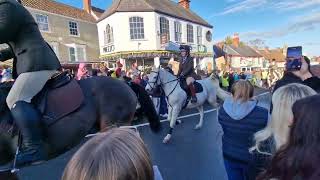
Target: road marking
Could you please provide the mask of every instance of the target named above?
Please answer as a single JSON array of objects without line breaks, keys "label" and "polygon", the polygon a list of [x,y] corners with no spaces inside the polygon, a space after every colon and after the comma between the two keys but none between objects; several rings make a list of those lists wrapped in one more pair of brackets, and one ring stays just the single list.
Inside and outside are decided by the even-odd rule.
[{"label": "road marking", "polygon": [[[179,120],[177,119],[182,119],[198,115],[201,113],[192,113],[194,114],[183,115],[185,116],[180,116],[176,119]],[[135,125],[133,126],[137,128],[147,126],[151,123],[142,123],[144,124]],[[204,114],[212,112],[218,110],[216,109],[212,109],[210,110],[204,111]],[[90,137],[95,136],[100,133],[95,133],[97,134],[89,134],[85,137],[87,138]],[[260,94],[255,97],[263,96],[269,94],[269,92],[265,92],[265,93]],[[167,119],[163,119],[165,120],[161,120],[160,123],[166,122],[170,121]]]}]

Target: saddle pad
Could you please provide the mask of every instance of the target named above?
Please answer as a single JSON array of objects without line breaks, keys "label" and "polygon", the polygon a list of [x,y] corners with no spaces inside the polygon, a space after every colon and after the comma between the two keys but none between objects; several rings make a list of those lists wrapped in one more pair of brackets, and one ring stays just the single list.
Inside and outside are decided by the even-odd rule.
[{"label": "saddle pad", "polygon": [[[182,89],[186,92],[188,97],[192,95],[191,94],[190,90],[185,81],[183,82],[184,81],[180,81],[180,85]],[[196,92],[196,93],[200,93],[203,92],[203,88],[201,84],[196,81],[195,80],[194,84]]]},{"label": "saddle pad", "polygon": [[46,107],[44,113],[44,123],[48,126],[52,125],[54,123],[58,120],[72,112],[76,110],[80,107],[84,100],[84,96],[81,88],[77,81],[73,80],[71,82],[61,87],[54,89],[50,90],[47,95]]}]

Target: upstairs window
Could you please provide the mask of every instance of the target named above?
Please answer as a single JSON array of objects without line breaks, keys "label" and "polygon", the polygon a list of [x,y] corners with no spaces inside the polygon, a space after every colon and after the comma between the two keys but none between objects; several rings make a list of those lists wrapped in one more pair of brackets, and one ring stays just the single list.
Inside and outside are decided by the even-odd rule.
[{"label": "upstairs window", "polygon": [[34,16],[37,18],[35,18],[38,25],[40,31],[43,31],[48,32],[49,30],[49,24],[48,17],[47,15],[37,14]]},{"label": "upstairs window", "polygon": [[174,21],[175,36],[175,41],[178,42],[182,42],[182,36],[181,23],[176,21],[175,23]]},{"label": "upstairs window", "polygon": [[202,45],[202,28],[203,27],[199,26],[197,28],[197,43],[198,45]]},{"label": "upstairs window", "polygon": [[189,24],[187,26],[187,42],[190,43],[194,43],[194,39],[193,28],[193,26]]},{"label": "upstairs window", "polygon": [[77,36],[79,35],[78,30],[78,26],[77,22],[70,21],[69,23],[69,27],[70,35]]},{"label": "upstairs window", "polygon": [[137,40],[144,39],[144,19],[141,17],[131,17],[129,18],[130,32],[130,36],[131,40]]},{"label": "upstairs window", "polygon": [[114,42],[113,35],[113,29],[109,24],[106,26],[106,30],[104,32],[104,44],[106,45]]},{"label": "upstairs window", "polygon": [[[162,44],[165,43],[167,43],[170,39],[169,21],[168,19],[164,17],[160,17],[160,35],[162,40]],[[166,40],[163,40],[164,39]]]}]

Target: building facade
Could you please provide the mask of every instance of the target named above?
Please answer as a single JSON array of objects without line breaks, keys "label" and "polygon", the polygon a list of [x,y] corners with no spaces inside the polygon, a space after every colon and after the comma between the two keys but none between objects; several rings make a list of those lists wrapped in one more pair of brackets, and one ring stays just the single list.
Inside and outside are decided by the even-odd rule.
[{"label": "building facade", "polygon": [[[85,9],[80,9],[50,0],[22,0],[23,5],[29,10],[34,17],[44,38],[52,47],[58,57],[63,64],[75,63],[76,64],[80,62],[99,62],[99,56],[98,33],[96,23],[96,19],[92,10],[92,8],[88,8],[88,4],[90,4],[90,0],[83,0]],[[98,11],[100,9],[94,8]]]},{"label": "building facade", "polygon": [[199,65],[204,68],[213,63],[212,48],[212,26],[200,17],[194,13],[188,8],[190,4],[188,0],[182,0],[178,4],[172,1],[164,0],[136,0],[135,2],[127,0],[115,0],[111,6],[101,16],[98,22],[99,43],[101,59],[109,62],[111,67],[119,59],[128,69],[132,63],[137,63],[141,66],[158,66],[169,61],[177,60],[179,48],[180,44],[189,44],[192,48],[192,56],[194,57],[195,65]]}]

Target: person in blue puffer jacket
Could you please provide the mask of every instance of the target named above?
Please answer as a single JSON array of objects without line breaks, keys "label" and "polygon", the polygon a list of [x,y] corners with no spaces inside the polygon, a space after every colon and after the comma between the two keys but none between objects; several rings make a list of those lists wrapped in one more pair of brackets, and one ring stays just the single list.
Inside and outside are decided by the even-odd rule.
[{"label": "person in blue puffer jacket", "polygon": [[257,167],[254,165],[260,163],[255,161],[254,155],[249,152],[249,148],[253,145],[253,134],[262,129],[267,125],[268,117],[268,110],[257,105],[258,101],[254,99],[253,100],[254,88],[248,81],[240,80],[234,84],[231,91],[233,96],[225,100],[223,107],[219,109],[218,119],[223,129],[224,133],[222,141],[223,143],[223,153],[225,165],[229,180],[248,180],[255,179],[255,177],[251,177],[252,172],[257,170],[252,168]]}]

